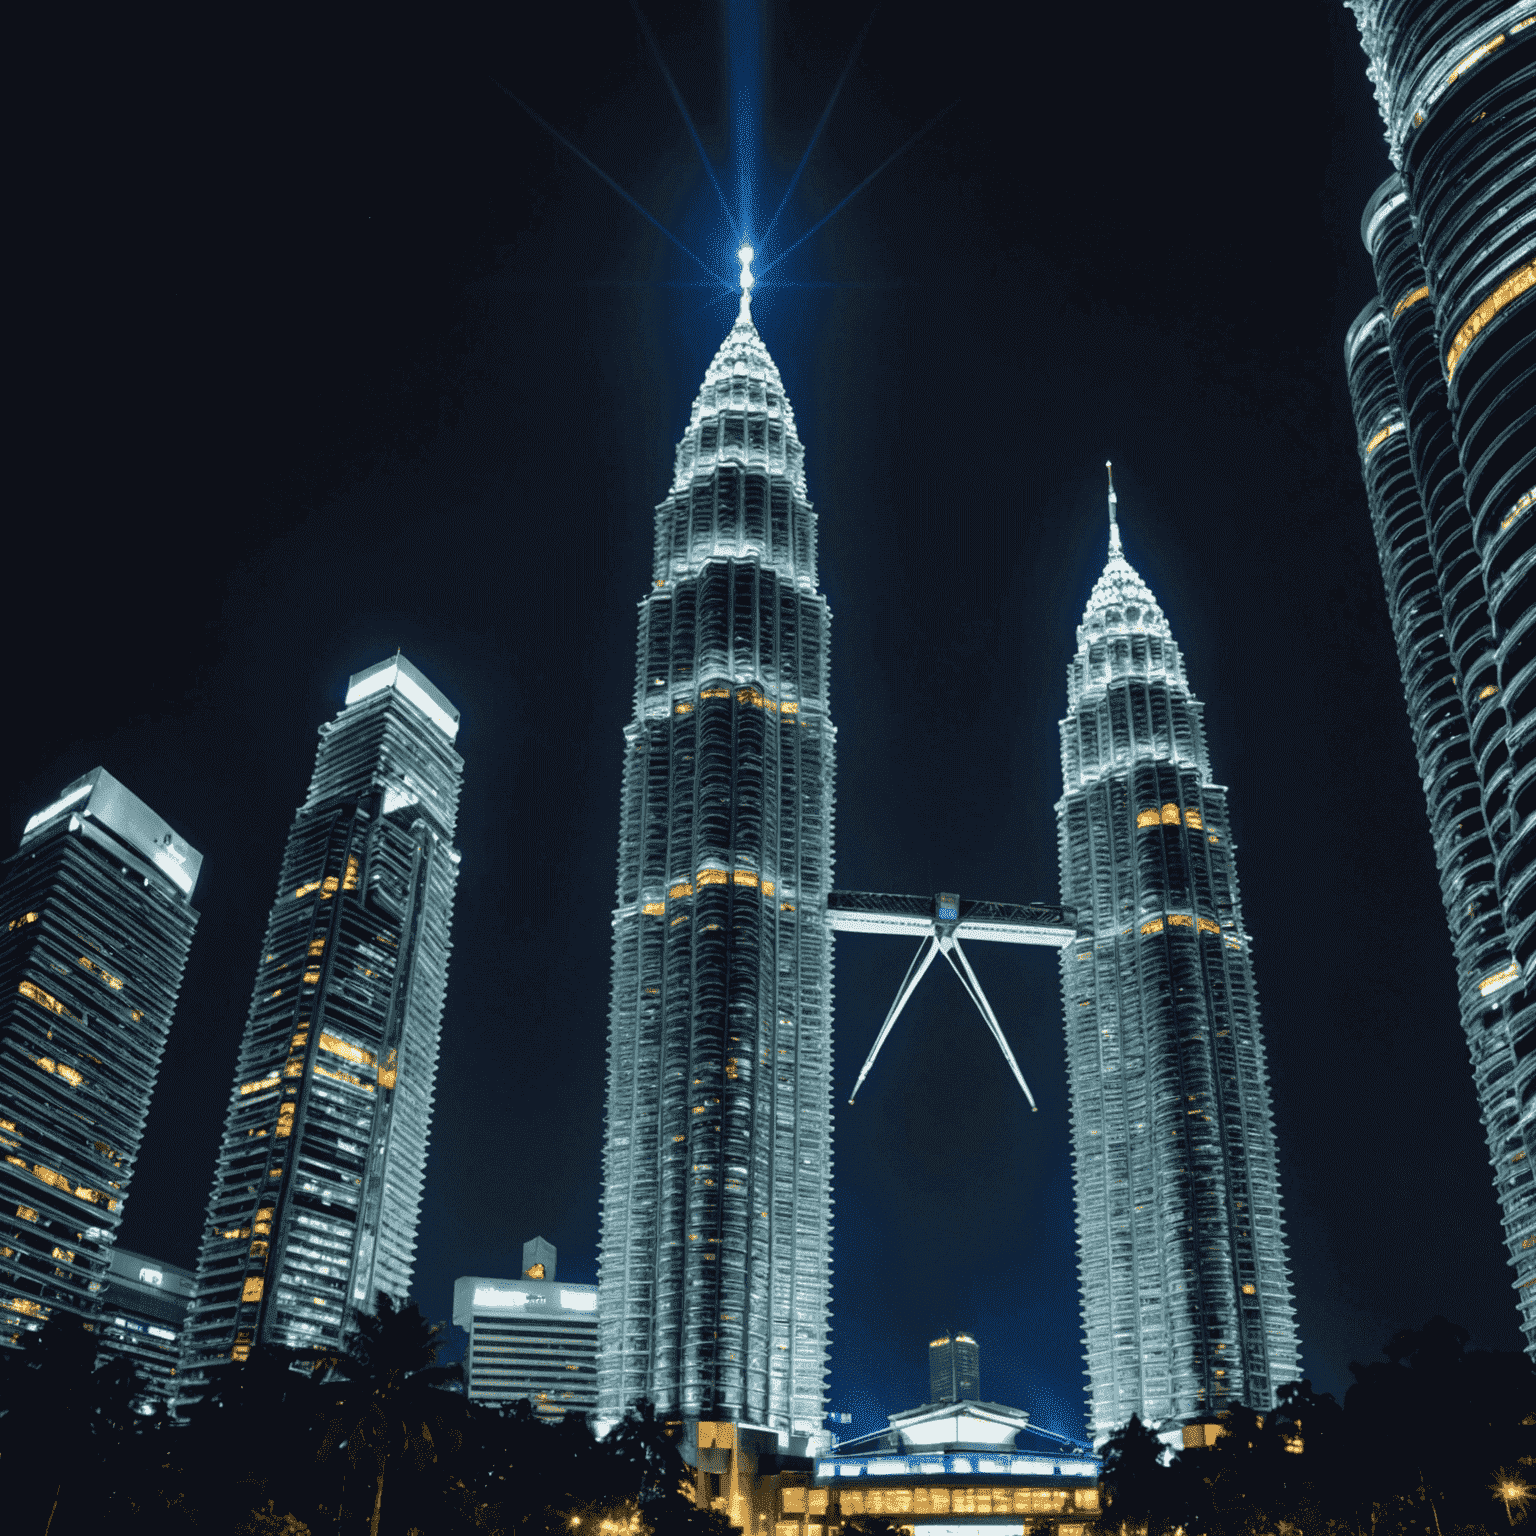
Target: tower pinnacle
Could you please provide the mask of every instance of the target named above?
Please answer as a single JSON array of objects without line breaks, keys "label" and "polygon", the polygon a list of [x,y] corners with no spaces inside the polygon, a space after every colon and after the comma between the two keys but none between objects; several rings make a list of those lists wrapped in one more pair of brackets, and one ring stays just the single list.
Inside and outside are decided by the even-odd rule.
[{"label": "tower pinnacle", "polygon": [[1108,477],[1108,507],[1110,530],[1110,553],[1115,554],[1121,552],[1121,543],[1117,520],[1117,498],[1113,484],[1112,461],[1105,460]]},{"label": "tower pinnacle", "polygon": [[737,254],[741,264],[740,283],[742,294],[737,323],[751,323],[750,296],[755,279],[750,268],[755,253],[750,244],[744,242]]}]

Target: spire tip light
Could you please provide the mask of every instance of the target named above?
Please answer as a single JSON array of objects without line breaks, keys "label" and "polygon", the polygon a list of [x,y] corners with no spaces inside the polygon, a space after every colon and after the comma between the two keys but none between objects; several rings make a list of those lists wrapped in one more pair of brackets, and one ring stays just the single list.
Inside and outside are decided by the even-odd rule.
[{"label": "spire tip light", "polygon": [[738,323],[751,322],[750,304],[751,290],[755,281],[751,268],[755,252],[749,243],[744,242],[737,252],[741,265],[740,285],[741,289],[741,302]]}]

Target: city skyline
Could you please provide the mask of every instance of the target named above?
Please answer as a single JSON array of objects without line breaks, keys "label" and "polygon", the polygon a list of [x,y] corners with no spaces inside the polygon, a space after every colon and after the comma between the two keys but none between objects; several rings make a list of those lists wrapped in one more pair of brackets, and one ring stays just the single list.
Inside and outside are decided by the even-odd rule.
[{"label": "city skyline", "polygon": [[[795,239],[951,100],[962,104],[772,275],[840,287],[760,288],[754,309],[808,442],[837,649],[840,881],[856,888],[1049,898],[1059,677],[1102,554],[1101,463],[1112,456],[1144,573],[1201,676],[1213,753],[1232,789],[1248,919],[1265,940],[1263,984],[1288,1215],[1309,1234],[1294,1256],[1305,1368],[1331,1389],[1394,1328],[1446,1310],[1491,1345],[1518,1342],[1433,864],[1338,354],[1338,339],[1372,286],[1358,210],[1389,168],[1349,14],[1322,6],[1276,45],[1241,21],[1222,52],[1131,18],[1117,24],[1086,126],[1070,71],[1044,85],[1046,155],[1016,118],[1001,70],[946,23],[922,48],[877,17],[780,226]],[[123,1241],[185,1264],[219,1131],[280,846],[322,721],[351,671],[401,646],[463,710],[477,745],[459,836],[478,861],[460,896],[443,1068],[457,1095],[434,1129],[418,1286],[430,1313],[446,1316],[453,1275],[505,1273],[527,1231],[547,1231],[573,1281],[594,1281],[613,826],[630,692],[607,675],[634,640],[628,605],[649,581],[648,513],[726,320],[674,247],[446,49],[429,79],[419,102],[395,75],[284,62],[277,76],[304,110],[254,155],[239,117],[260,94],[242,62],[206,141],[237,145],[230,180],[212,179],[220,258],[198,233],[171,277],[126,254],[136,294],[69,278],[68,356],[99,358],[102,396],[40,364],[62,408],[37,439],[83,478],[16,536],[27,569],[49,570],[54,529],[84,518],[97,560],[147,600],[113,667],[100,664],[105,618],[60,629],[34,584],[20,610],[55,637],[15,681],[22,733],[4,783],[12,834],[65,783],[103,762],[207,853],[186,996],[195,1027],[173,1029]],[[977,967],[1042,1108],[1031,1117],[956,985],[919,995],[853,1111],[841,1104],[902,969],[886,945],[852,936],[838,949],[837,1175],[832,1407],[918,1400],[921,1346],[957,1319],[988,1344],[988,1393],[1082,1424],[1059,1000],[1043,955],[984,953]],[[715,195],[639,33],[622,10],[599,48],[564,34],[542,79],[506,36],[486,40],[494,71],[699,250]],[[868,17],[836,9],[774,33],[761,176],[770,215]],[[730,147],[713,13],[682,9],[651,20],[717,165]],[[1319,853],[1306,853],[1280,766],[1303,723],[1318,745]],[[1341,1167],[1367,1167],[1391,1145],[1395,1174],[1363,1233],[1336,1188]],[[1305,977],[1281,961],[1295,917],[1323,902],[1358,937],[1309,949]],[[1144,119],[1142,86],[1193,48],[1204,95]],[[1131,140],[1184,173],[1155,199],[1140,173],[1106,189],[1101,172]],[[197,145],[152,164],[146,208],[204,183]],[[354,118],[374,136],[339,182],[312,147],[351,145]],[[1300,82],[1327,110],[1283,123],[1253,101],[1290,99]],[[1405,1275],[1387,1258],[1391,1236],[1412,1230],[1421,1260]],[[104,317],[164,315],[153,346]],[[518,1170],[512,1209],[487,1195],[507,1157]],[[1125,284],[1127,232],[1149,247],[1144,276]],[[882,1358],[883,1332],[913,1340],[917,1361]],[[1335,1051],[1337,1083],[1314,1080],[1322,1040]],[[1071,32],[1052,22],[1039,45],[1070,50]],[[129,114],[127,142],[159,142]],[[1250,59],[1239,92],[1227,49]],[[190,424],[173,452],[163,422]]]}]

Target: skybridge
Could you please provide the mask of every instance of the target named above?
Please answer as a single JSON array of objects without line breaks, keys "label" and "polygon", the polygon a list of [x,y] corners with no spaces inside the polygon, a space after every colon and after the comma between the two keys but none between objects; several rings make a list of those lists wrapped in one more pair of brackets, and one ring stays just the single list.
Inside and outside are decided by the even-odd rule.
[{"label": "skybridge", "polygon": [[1042,903],[1014,904],[962,899],[957,893],[939,893],[933,897],[836,891],[827,894],[828,926],[835,932],[857,932],[918,937],[919,947],[848,1099],[851,1106],[895,1023],[934,960],[942,954],[981,1013],[1033,1111],[1039,1108],[960,942],[967,939],[1062,948],[1078,935],[1075,909]]}]

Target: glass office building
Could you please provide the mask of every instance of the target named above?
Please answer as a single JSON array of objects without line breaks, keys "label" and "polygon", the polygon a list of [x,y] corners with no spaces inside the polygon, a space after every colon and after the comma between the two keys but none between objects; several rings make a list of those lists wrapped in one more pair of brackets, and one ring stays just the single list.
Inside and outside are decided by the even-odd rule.
[{"label": "glass office building", "polygon": [[744,298],[738,319],[709,366],[676,455],[674,482],[656,514],[652,587],[641,603],[633,720],[626,730],[613,953],[600,1262],[599,1420],[612,1421],[643,1394],[666,1416],[765,1425],[790,1444],[820,1431],[825,1409],[831,1235],[831,935],[825,915],[832,863],[833,727],[828,714],[829,609],[817,589],[816,531],[792,409]]},{"label": "glass office building", "polygon": [[1345,349],[1364,479],[1379,548],[1458,971],[1459,1014],[1467,1040],[1528,1350],[1536,1351],[1536,1189],[1531,1105],[1536,1096],[1536,996],[1529,983],[1536,950],[1536,538],[1536,186],[1536,5],[1353,0],[1395,170],[1368,203],[1361,223],[1378,290],[1349,331]]},{"label": "glass office building", "polygon": [[108,1275],[100,1296],[102,1309],[98,1327],[104,1352],[131,1360],[141,1389],[134,1405],[139,1413],[170,1412],[176,1400],[181,1335],[195,1290],[195,1274],[189,1270],[115,1245],[110,1255]]},{"label": "glass office building", "polygon": [[256,1343],[331,1350],[341,1344],[355,1309],[370,1309],[380,1291],[403,1303],[410,1289],[436,1074],[459,855],[453,844],[463,761],[454,749],[459,713],[411,662],[398,655],[351,677],[341,714],[322,727],[313,778],[290,831],[256,975],[202,1237],[194,1308],[183,1340],[183,1394],[199,1396],[211,1367],[247,1357]]},{"label": "glass office building", "polygon": [[72,784],[26,823],[19,850],[0,871],[0,1289],[0,1346],[15,1346],[57,1311],[97,1320],[111,1252],[122,1218],[198,915],[190,903],[203,857],[143,802],[100,767]]},{"label": "glass office building", "polygon": [[1081,939],[1062,950],[1075,1194],[1091,1433],[1099,1444],[1136,1414],[1162,1432],[1241,1402],[1261,1410],[1274,1405],[1276,1389],[1298,1376],[1298,1345],[1282,1224],[1275,1141],[1248,931],[1243,923],[1225,789],[1212,779],[1199,702],[1190,691],[1183,659],[1156,599],[1123,555],[1111,490],[1110,556],[1088,600],[1068,674],[1068,714],[1061,724],[1064,792],[1057,809],[1063,903],[1076,907]]}]

